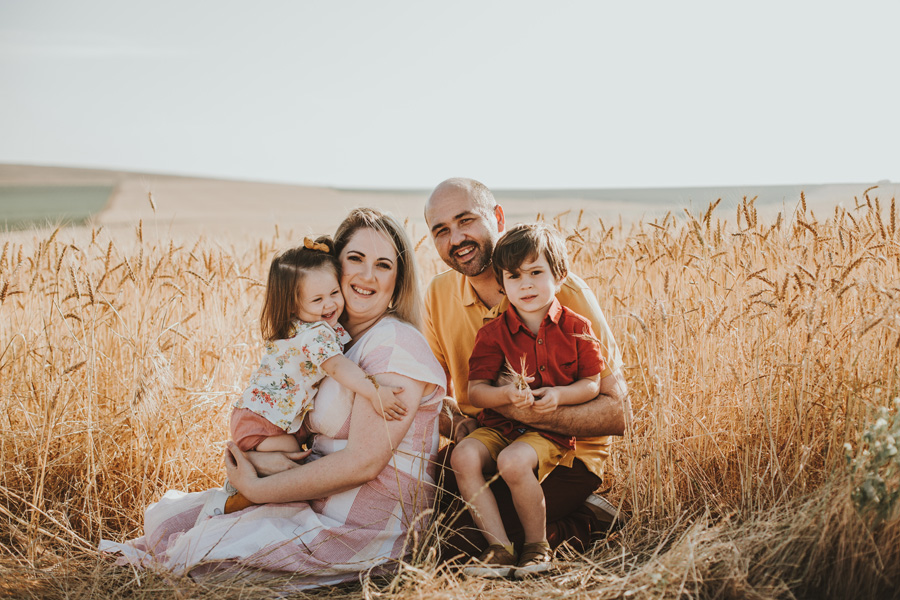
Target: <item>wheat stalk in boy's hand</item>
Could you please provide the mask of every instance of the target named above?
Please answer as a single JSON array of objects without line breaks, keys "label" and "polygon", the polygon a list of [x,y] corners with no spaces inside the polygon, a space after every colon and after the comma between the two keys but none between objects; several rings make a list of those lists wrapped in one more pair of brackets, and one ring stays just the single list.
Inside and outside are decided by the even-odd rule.
[{"label": "wheat stalk in boy's hand", "polygon": [[506,368],[512,384],[519,390],[522,391],[529,388],[528,381],[529,377],[527,373],[527,366],[526,357],[523,355],[520,359],[520,369],[517,371],[509,361],[507,358],[506,363]]},{"label": "wheat stalk in boy's hand", "polygon": [[520,358],[520,368],[517,372],[507,358],[506,363],[506,375],[509,381],[507,384],[515,388],[516,393],[510,394],[510,400],[512,404],[519,408],[530,407],[535,401],[528,382],[534,378],[527,374],[527,365],[526,356]]}]

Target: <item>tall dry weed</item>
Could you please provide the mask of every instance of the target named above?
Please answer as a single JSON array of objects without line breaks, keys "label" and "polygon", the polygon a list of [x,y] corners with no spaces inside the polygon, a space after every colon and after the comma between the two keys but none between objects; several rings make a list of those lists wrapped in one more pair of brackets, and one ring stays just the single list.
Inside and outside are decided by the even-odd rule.
[{"label": "tall dry weed", "polygon": [[[837,207],[826,219],[811,213],[802,197],[795,208],[766,223],[750,198],[737,205],[734,222],[720,216],[718,202],[699,214],[672,215],[631,225],[579,222],[567,232],[572,266],[594,289],[622,348],[635,417],[632,429],[615,447],[604,482],[605,494],[633,515],[623,531],[599,541],[588,555],[566,554],[560,574],[530,583],[465,581],[424,550],[393,579],[365,583],[363,595],[397,598],[556,594],[578,597],[836,597],[853,588],[872,595],[898,589],[898,528],[895,520],[875,525],[860,516],[852,501],[844,446],[855,448],[874,414],[900,392],[900,247],[893,200],[884,210],[868,191],[852,210]],[[106,566],[90,552],[100,537],[125,538],[140,532],[142,509],[169,488],[197,490],[221,483],[221,452],[230,404],[257,362],[261,344],[257,323],[264,274],[281,238],[229,244],[200,238],[184,245],[157,239],[139,225],[129,240],[98,230],[77,240],[61,229],[27,243],[6,242],[0,252],[0,535],[0,579],[17,582],[15,594],[48,597],[163,593],[236,598],[249,588],[170,582],[163,575],[127,573]],[[427,245],[416,246],[427,272],[438,270]],[[358,586],[320,593],[356,596]],[[54,565],[56,575],[42,575],[37,568]]]}]

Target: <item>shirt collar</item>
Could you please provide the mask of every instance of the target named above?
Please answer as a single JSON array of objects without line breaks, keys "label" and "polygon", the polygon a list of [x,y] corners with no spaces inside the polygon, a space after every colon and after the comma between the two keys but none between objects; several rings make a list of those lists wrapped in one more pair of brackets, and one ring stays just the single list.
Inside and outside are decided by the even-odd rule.
[{"label": "shirt collar", "polygon": [[554,297],[549,310],[545,318],[549,318],[554,324],[558,324],[560,318],[563,312],[561,303],[559,302],[558,298]]},{"label": "shirt collar", "polygon": [[[519,316],[516,310],[509,310],[510,304],[505,296],[501,303],[490,312],[497,311],[491,318],[501,313],[503,314],[509,329],[512,333],[516,333],[520,328],[530,332]],[[554,297],[547,314],[542,321],[542,325],[548,321],[548,320],[557,325],[563,312],[562,307],[558,299]]]},{"label": "shirt collar", "polygon": [[463,305],[468,307],[480,302],[480,301],[473,287],[466,276],[459,274],[462,279],[462,285],[461,296]]},{"label": "shirt collar", "polygon": [[485,323],[507,312],[510,305],[507,298],[504,296],[499,304],[492,308],[484,315],[483,320]]},{"label": "shirt collar", "polygon": [[519,329],[525,330],[530,332],[523,322],[514,308],[510,307],[508,301],[505,297],[503,301],[507,304],[507,309],[502,314],[508,328],[511,333],[517,333]]}]

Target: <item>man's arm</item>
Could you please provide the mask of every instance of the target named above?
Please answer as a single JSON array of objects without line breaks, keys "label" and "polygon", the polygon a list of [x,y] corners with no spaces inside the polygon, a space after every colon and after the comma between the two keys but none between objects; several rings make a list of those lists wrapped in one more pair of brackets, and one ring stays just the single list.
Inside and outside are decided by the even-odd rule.
[{"label": "man's arm", "polygon": [[578,437],[593,437],[609,435],[623,435],[630,424],[632,418],[631,407],[623,374],[620,369],[600,380],[600,392],[597,397],[582,404],[559,407],[551,413],[541,414],[531,408],[517,408],[511,404],[494,408],[508,418],[548,431]]},{"label": "man's arm", "polygon": [[544,414],[555,411],[559,406],[576,405],[592,400],[599,394],[601,377],[599,373],[590,377],[584,377],[568,385],[554,386],[535,389],[533,393],[535,399],[534,408],[537,412]]}]

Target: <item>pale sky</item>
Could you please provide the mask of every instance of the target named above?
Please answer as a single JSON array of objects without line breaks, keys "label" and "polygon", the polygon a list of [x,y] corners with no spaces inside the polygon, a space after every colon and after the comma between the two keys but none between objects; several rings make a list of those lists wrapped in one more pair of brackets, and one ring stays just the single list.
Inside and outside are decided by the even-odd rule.
[{"label": "pale sky", "polygon": [[257,2],[155,0],[151,2],[0,0],[0,162],[91,167],[348,187],[430,187],[448,176],[472,176],[492,187],[651,187],[900,181],[900,1],[851,2],[728,1],[586,2],[273,1]]}]

